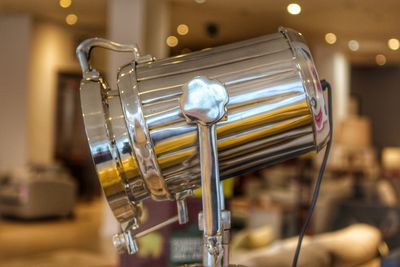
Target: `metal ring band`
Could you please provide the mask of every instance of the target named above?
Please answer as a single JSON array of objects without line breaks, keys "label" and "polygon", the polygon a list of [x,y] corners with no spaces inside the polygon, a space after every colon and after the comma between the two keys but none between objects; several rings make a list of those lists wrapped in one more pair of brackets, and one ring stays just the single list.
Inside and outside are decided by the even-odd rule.
[{"label": "metal ring band", "polygon": [[[102,83],[103,90],[107,93],[107,95],[103,94],[102,99],[104,114],[106,119],[105,121],[106,125],[107,133],[111,147],[115,156],[114,159],[119,175],[120,181],[124,187],[127,196],[131,203],[133,203],[136,207],[136,200],[132,194],[131,195],[132,190],[128,174],[132,172],[133,168],[125,163],[129,161],[134,161],[134,156],[132,152],[126,151],[125,146],[131,146],[129,138],[122,138],[127,134],[127,130],[124,123],[119,123],[115,121],[117,119],[122,116],[121,102],[118,95],[116,96],[111,95],[108,93],[113,92],[107,85],[100,76],[100,83]],[[121,145],[121,139],[123,139],[123,148]],[[117,101],[113,101],[115,98]]]},{"label": "metal ring band", "polygon": [[[122,114],[121,104],[119,98],[115,101],[107,96],[108,92],[112,92],[99,73],[90,64],[91,50],[96,47],[100,47],[119,52],[132,52],[135,60],[139,58],[139,52],[136,45],[130,45],[120,44],[101,38],[92,38],[84,41],[78,46],[76,51],[83,73],[83,78],[81,84],[81,102],[84,121],[91,152],[100,182],[107,198],[109,204],[115,216],[120,223],[132,222],[132,220],[137,221],[140,214],[139,208],[135,202],[131,193],[131,187],[126,174],[130,172],[132,168],[123,163],[126,161],[135,161],[132,153],[128,154],[124,153],[118,145],[118,140],[128,131],[113,125],[111,118]],[[129,142],[129,139],[124,141]]]},{"label": "metal ring band", "polygon": [[93,159],[99,179],[109,204],[115,216],[120,223],[124,223],[137,217],[138,212],[136,204],[129,199],[129,188],[121,178],[121,172],[123,172],[117,150],[110,134],[110,124],[107,122],[108,118],[105,114],[104,105],[104,84],[99,80],[82,79],[80,92],[83,117],[87,134],[88,141]]},{"label": "metal ring band", "polygon": [[174,198],[169,191],[161,172],[154,149],[145,119],[143,114],[141,102],[138,93],[135,64],[131,63],[121,68],[118,77],[118,86],[122,107],[125,114],[126,125],[130,136],[133,149],[138,166],[145,184],[153,199],[157,200],[174,199]]}]

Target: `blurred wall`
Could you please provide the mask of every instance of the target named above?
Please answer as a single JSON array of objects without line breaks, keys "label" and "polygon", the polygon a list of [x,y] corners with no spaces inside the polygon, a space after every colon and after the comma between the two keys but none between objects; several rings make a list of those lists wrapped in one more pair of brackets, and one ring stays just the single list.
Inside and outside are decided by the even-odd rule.
[{"label": "blurred wall", "polygon": [[[29,163],[52,164],[54,160],[55,127],[56,103],[58,76],[59,72],[80,73],[80,68],[75,53],[76,47],[82,39],[97,36],[102,37],[105,33],[98,29],[79,29],[49,21],[35,18],[25,15],[0,15],[0,34],[1,38],[0,47],[0,86],[2,95],[0,99],[0,120],[3,124],[0,131],[0,170],[8,170]],[[104,53],[96,53],[96,59],[94,63],[101,70],[105,70],[105,58]],[[88,31],[93,35],[87,36]]]},{"label": "blurred wall", "polygon": [[49,164],[53,162],[54,153],[55,129],[55,114],[57,79],[57,75],[59,71],[68,71],[79,72],[79,66],[75,56],[75,43],[73,33],[57,25],[45,22],[37,22],[34,27],[32,43],[31,78],[28,107],[29,111],[28,120],[28,143],[29,161],[34,163]]},{"label": "blurred wall", "polygon": [[358,99],[359,103],[360,114],[370,118],[372,125],[372,130],[373,144],[379,149],[388,146],[400,146],[400,97],[400,67],[395,66],[381,67],[372,67],[352,66],[351,93]]},{"label": "blurred wall", "polygon": [[[145,44],[145,12],[146,2],[143,0],[109,0],[108,6],[107,35],[108,39],[118,43],[127,44],[137,44],[141,52],[144,50]],[[107,62],[108,84],[114,89],[116,89],[116,79],[119,68],[130,62],[133,58],[131,53],[126,53],[108,52]]]},{"label": "blurred wall", "polygon": [[0,47],[0,90],[1,94],[0,101],[0,120],[2,124],[0,127],[0,170],[9,169],[24,164],[27,159],[27,141],[28,137],[27,128],[28,121],[27,104],[28,100],[27,95],[29,83],[29,78],[30,50],[32,31],[32,21],[30,17],[24,15],[12,16],[2,15],[0,18],[0,34],[1,38]]},{"label": "blurred wall", "polygon": [[145,19],[145,26],[147,30],[145,38],[146,53],[150,54],[158,59],[164,58],[169,55],[169,48],[165,42],[170,33],[170,13],[171,5],[170,1],[166,0],[146,0],[146,13],[148,14]]}]

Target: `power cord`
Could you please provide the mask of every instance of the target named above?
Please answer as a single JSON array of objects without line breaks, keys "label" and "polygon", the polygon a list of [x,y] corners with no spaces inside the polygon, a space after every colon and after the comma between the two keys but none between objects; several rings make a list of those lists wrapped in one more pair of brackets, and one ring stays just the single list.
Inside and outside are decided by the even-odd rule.
[{"label": "power cord", "polygon": [[304,223],[300,232],[295,252],[292,263],[291,267],[297,267],[298,260],[300,253],[303,239],[306,231],[309,225],[317,202],[324,173],[329,155],[331,147],[332,141],[333,123],[332,118],[332,90],[330,84],[325,80],[321,80],[321,85],[324,91],[327,90],[328,96],[328,112],[330,131],[329,135],[329,139],[327,143],[323,159],[318,175],[315,186],[312,198],[305,222]]}]

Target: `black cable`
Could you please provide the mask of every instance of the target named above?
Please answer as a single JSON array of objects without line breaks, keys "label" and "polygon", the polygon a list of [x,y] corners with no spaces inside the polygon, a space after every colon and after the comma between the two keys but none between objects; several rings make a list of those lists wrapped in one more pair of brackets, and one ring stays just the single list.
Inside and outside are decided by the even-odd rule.
[{"label": "black cable", "polygon": [[296,267],[297,265],[303,239],[312,217],[317,201],[320,190],[322,180],[326,166],[330,151],[332,142],[333,123],[332,116],[332,95],[331,88],[330,84],[326,81],[322,79],[321,84],[324,91],[327,89],[328,97],[328,112],[330,131],[329,135],[329,139],[327,143],[323,159],[318,175],[315,186],[312,198],[306,219],[302,228],[299,235],[298,241],[292,263],[292,267]]}]

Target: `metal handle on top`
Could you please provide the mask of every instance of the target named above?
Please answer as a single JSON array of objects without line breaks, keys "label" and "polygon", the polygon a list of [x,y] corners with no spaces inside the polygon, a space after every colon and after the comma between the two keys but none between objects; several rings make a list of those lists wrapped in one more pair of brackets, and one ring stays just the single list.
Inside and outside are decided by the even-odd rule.
[{"label": "metal handle on top", "polygon": [[76,50],[77,56],[79,60],[84,78],[93,78],[98,77],[98,73],[94,70],[90,64],[90,60],[91,50],[96,47],[99,47],[118,52],[133,52],[135,62],[138,58],[139,60],[140,55],[138,47],[136,44],[121,44],[108,40],[101,38],[94,38],[88,39],[84,41],[78,46]]}]

